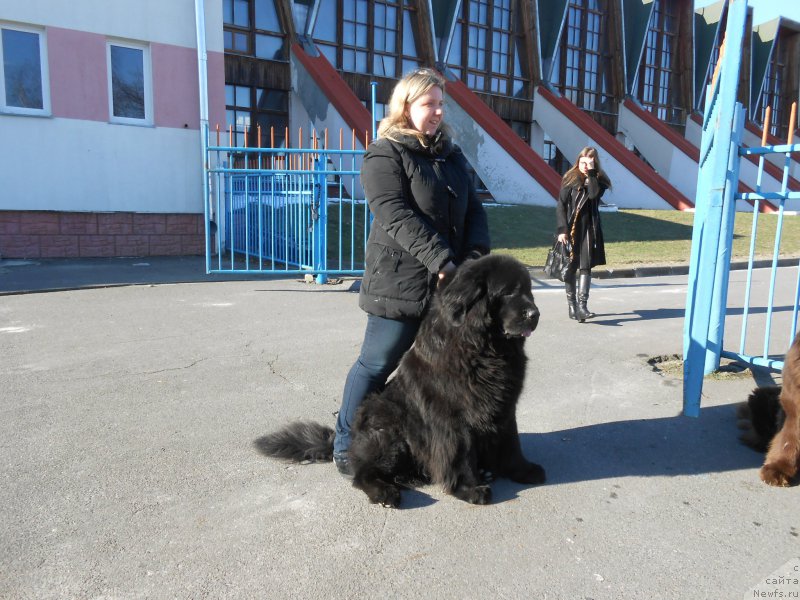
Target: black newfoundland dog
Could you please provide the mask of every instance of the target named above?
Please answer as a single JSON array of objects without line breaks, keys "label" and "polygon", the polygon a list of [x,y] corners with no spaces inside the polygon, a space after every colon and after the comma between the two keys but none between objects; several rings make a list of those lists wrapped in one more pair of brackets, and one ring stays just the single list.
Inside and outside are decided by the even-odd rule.
[{"label": "black newfoundland dog", "polygon": [[[525,459],[521,450],[516,419],[516,405],[522,389],[527,359],[522,346],[538,324],[539,312],[534,302],[529,274],[522,264],[508,256],[493,255],[469,262],[459,268],[451,281],[436,293],[411,349],[405,354],[385,389],[364,399],[355,416],[349,458],[354,472],[353,485],[365,492],[371,502],[394,508],[400,504],[400,487],[408,483],[424,481],[442,485],[445,491],[468,503],[487,504],[491,499],[491,490],[483,474],[489,473],[529,485],[545,482],[544,468]],[[311,422],[297,422],[254,442],[264,455],[300,462],[331,461],[334,430]]]},{"label": "black newfoundland dog", "polygon": [[740,405],[738,413],[740,428],[745,430],[740,439],[746,444],[759,451],[767,452],[764,463],[760,471],[760,479],[770,486],[786,487],[797,483],[800,466],[800,334],[797,334],[785,357],[782,375],[782,386],[769,386],[755,389],[750,395],[746,404]]}]

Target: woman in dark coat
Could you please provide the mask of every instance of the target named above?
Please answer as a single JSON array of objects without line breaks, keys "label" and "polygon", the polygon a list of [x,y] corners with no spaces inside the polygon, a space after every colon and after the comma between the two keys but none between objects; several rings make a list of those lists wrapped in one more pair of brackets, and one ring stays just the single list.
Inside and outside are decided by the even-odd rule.
[{"label": "woman in dark coat", "polygon": [[[562,183],[556,210],[558,240],[570,244],[570,266],[564,280],[570,318],[582,322],[596,315],[589,311],[587,305],[591,280],[591,270],[594,266],[606,264],[604,243],[599,210],[600,200],[605,190],[611,188],[611,182],[601,167],[596,148],[586,147],[579,154],[574,165],[562,178]],[[579,271],[578,289],[576,294],[576,271]]]},{"label": "woman in dark coat", "polygon": [[438,283],[453,274],[458,265],[468,258],[476,258],[489,252],[489,236],[486,215],[468,174],[466,162],[459,148],[455,146],[443,121],[444,80],[432,69],[418,69],[398,82],[391,97],[388,116],[380,123],[379,138],[368,146],[361,169],[361,182],[374,219],[367,242],[365,271],[359,295],[359,305],[368,315],[366,331],[359,357],[347,375],[342,404],[337,420],[333,460],[342,475],[351,475],[347,453],[350,443],[350,429],[356,410],[366,395],[381,388],[412,344],[424,312]]}]

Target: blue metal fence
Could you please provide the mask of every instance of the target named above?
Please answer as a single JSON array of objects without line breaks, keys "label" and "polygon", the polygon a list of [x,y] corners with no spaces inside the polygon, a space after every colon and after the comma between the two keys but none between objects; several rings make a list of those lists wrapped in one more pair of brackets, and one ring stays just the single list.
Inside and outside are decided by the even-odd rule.
[{"label": "blue metal fence", "polygon": [[278,148],[251,148],[219,144],[219,133],[216,144],[207,143],[208,198],[205,206],[207,223],[214,223],[206,233],[206,272],[249,273],[315,274],[318,282],[324,282],[328,275],[361,275],[364,268],[364,250],[370,222],[368,207],[363,198],[359,177],[360,164],[364,151],[357,149],[330,149],[312,132],[310,147],[302,149]]},{"label": "blue metal fence", "polygon": [[[785,350],[791,345],[797,330],[798,312],[800,305],[800,261],[794,274],[795,291],[791,308],[791,318],[787,337],[783,338],[774,327],[775,300],[781,242],[787,203],[791,200],[800,200],[800,190],[792,191],[788,189],[789,174],[793,152],[800,152],[800,144],[788,144],[784,145],[766,145],[756,148],[738,148],[739,156],[755,155],[759,156],[759,166],[757,187],[754,193],[737,194],[737,198],[753,201],[754,209],[747,277],[744,295],[740,342],[737,350],[728,350],[722,349],[721,356],[727,358],[779,371],[783,370],[782,350],[776,358],[770,354],[770,345],[773,333],[778,337],[778,349]],[[751,312],[751,293],[753,289],[753,273],[759,206],[762,200],[778,201],[777,221],[769,279],[769,288],[766,299],[766,313],[763,328],[763,342],[757,355],[748,350],[749,319]],[[760,190],[765,158],[767,154],[785,154],[785,160],[781,192],[765,193]],[[765,120],[769,121],[769,109]],[[790,132],[794,129],[790,122]]]},{"label": "blue metal fence", "polygon": [[[800,151],[800,145],[765,146],[748,149],[742,145],[745,111],[736,100],[747,0],[732,0],[729,8],[724,50],[721,54],[717,73],[708,88],[703,126],[684,330],[684,383],[683,394],[684,414],[698,417],[704,376],[718,368],[723,357],[774,370],[782,370],[783,364],[780,358],[791,343],[797,328],[798,299],[800,295],[800,264],[797,271],[790,330],[786,343],[779,342],[780,353],[770,353],[770,342],[773,332],[775,284],[778,273],[778,260],[786,203],[800,198],[800,191],[790,191],[787,187],[791,153]],[[736,200],[753,201],[753,218],[748,269],[742,313],[740,345],[736,351],[723,348],[728,302],[728,290]],[[770,274],[770,289],[765,303],[764,346],[756,352],[747,348],[748,318],[754,311],[751,305],[755,251],[760,202],[765,200],[778,204],[776,231]],[[786,160],[781,191],[768,193],[760,191],[765,154],[785,152]],[[737,193],[741,156],[756,155],[760,156],[757,189],[751,193]]]}]

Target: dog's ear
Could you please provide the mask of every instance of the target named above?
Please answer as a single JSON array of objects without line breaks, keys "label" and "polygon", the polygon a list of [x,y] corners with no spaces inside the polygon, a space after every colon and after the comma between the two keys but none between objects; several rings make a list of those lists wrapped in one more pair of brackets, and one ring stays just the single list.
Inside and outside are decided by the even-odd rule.
[{"label": "dog's ear", "polygon": [[474,305],[486,296],[486,282],[478,278],[471,277],[466,273],[461,273],[441,291],[441,309],[443,314],[452,325],[461,326],[465,321],[467,314]]}]

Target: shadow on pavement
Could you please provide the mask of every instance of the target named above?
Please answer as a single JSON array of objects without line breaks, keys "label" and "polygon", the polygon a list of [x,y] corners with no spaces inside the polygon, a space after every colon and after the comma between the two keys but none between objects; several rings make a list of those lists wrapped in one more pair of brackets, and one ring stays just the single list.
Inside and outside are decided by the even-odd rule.
[{"label": "shadow on pavement", "polygon": [[747,469],[757,469],[763,463],[763,457],[739,442],[735,414],[735,404],[701,408],[701,415],[697,419],[681,416],[657,419],[610,422],[539,434],[521,433],[521,443],[526,457],[543,465],[547,473],[549,485],[604,479],[631,477],[666,477],[717,473]]}]

